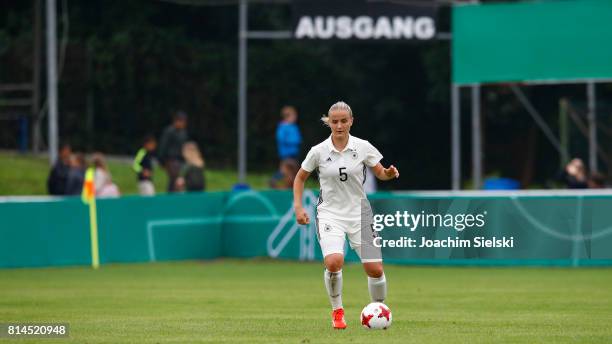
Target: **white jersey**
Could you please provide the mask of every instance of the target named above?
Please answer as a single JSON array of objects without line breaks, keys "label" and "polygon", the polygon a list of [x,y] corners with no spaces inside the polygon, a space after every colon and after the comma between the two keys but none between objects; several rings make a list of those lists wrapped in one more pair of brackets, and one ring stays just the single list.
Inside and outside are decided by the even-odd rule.
[{"label": "white jersey", "polygon": [[366,166],[373,167],[382,159],[381,153],[367,141],[349,135],[348,143],[342,151],[338,151],[333,145],[331,137],[311,148],[301,166],[305,171],[310,172],[317,170],[319,178],[320,188],[319,202],[317,208],[317,218],[322,219],[357,220],[361,217],[361,200],[366,198],[363,186],[366,179]]}]

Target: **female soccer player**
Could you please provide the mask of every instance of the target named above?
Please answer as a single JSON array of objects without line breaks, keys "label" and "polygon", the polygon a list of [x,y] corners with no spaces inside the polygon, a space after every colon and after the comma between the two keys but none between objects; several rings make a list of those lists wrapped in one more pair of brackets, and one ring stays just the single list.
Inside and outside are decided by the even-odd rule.
[{"label": "female soccer player", "polygon": [[[382,154],[367,141],[360,139],[349,134],[353,121],[352,111],[349,105],[341,101],[332,105],[327,114],[320,119],[331,129],[330,137],[310,149],[294,181],[294,206],[297,222],[301,224],[307,224],[311,221],[302,205],[304,183],[313,170],[317,169],[320,185],[320,194],[317,209],[317,236],[323,253],[325,266],[324,281],[332,307],[332,324],[335,329],[346,329],[342,299],[342,268],[344,261],[344,251],[345,235],[348,236],[351,248],[359,255],[368,278],[368,289],[373,302],[383,302],[387,291],[381,256],[366,256],[362,255],[361,232],[361,201],[367,198],[363,188],[366,176],[366,166],[371,167],[379,180],[388,180],[399,177],[399,171],[392,165],[385,169],[380,162]],[[371,238],[374,233],[365,233]],[[363,230],[372,231],[371,227]]]}]

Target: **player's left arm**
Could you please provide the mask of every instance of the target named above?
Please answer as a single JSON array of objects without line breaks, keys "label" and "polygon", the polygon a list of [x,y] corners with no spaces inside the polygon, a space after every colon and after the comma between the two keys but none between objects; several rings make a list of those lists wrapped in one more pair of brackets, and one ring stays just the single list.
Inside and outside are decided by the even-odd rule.
[{"label": "player's left arm", "polygon": [[373,168],[372,166],[372,170],[375,175],[378,179],[383,181],[390,180],[395,178],[399,178],[399,173],[398,169],[394,166],[390,164],[389,168],[384,168],[384,167],[379,161]]}]

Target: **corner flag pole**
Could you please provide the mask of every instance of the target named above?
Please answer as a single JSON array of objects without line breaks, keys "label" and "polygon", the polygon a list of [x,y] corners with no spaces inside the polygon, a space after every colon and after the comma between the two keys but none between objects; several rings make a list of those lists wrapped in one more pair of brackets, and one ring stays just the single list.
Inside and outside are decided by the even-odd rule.
[{"label": "corner flag pole", "polygon": [[95,195],[89,203],[90,226],[91,240],[91,248],[92,266],[95,270],[99,268],[99,253],[98,238],[97,217],[96,202]]},{"label": "corner flag pole", "polygon": [[98,239],[97,216],[96,203],[94,178],[95,174],[95,168],[88,168],[85,175],[85,179],[82,194],[82,201],[89,206],[90,237],[91,239],[91,250],[92,268],[97,269],[99,268],[99,248]]}]

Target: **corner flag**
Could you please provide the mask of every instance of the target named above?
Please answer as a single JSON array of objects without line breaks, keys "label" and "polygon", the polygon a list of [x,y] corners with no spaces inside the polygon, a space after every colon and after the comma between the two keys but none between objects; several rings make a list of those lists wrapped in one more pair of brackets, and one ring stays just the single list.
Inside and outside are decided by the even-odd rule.
[{"label": "corner flag", "polygon": [[99,268],[99,252],[98,241],[97,218],[94,177],[95,175],[95,168],[89,167],[85,174],[85,179],[82,192],[82,200],[84,204],[89,205],[90,222],[91,248],[92,266],[95,270]]}]

